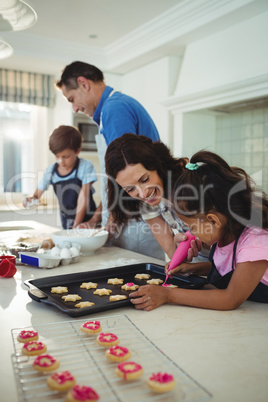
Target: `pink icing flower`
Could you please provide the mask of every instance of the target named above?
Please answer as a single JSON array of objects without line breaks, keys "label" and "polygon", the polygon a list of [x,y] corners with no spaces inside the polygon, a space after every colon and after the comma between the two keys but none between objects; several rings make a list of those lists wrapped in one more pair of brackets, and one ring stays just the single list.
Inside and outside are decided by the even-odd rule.
[{"label": "pink icing flower", "polygon": [[72,396],[76,399],[80,401],[94,400],[98,400],[99,399],[99,395],[97,393],[93,388],[85,386],[84,386],[77,385],[73,387],[72,392]]},{"label": "pink icing flower", "polygon": [[100,333],[99,337],[97,338],[102,342],[112,342],[117,340],[118,338],[115,334],[111,333]]},{"label": "pink icing flower", "polygon": [[120,346],[117,345],[112,347],[109,350],[110,354],[120,357],[122,357],[126,355],[129,351],[127,348]]},{"label": "pink icing flower", "polygon": [[130,282],[131,283],[126,283],[126,286],[130,287],[134,286],[134,283]]},{"label": "pink icing flower", "polygon": [[44,344],[41,342],[34,341],[30,341],[26,343],[25,343],[23,347],[25,349],[28,351],[37,350],[42,350],[44,348]]},{"label": "pink icing flower", "polygon": [[56,361],[56,359],[50,355],[46,354],[47,355],[40,355],[35,359],[33,364],[36,365],[43,367],[48,367],[53,365]]},{"label": "pink icing flower", "polygon": [[95,330],[100,328],[100,321],[87,321],[89,322],[85,322],[83,325],[83,327],[90,329],[91,329]]},{"label": "pink icing flower", "polygon": [[68,381],[72,381],[75,379],[69,371],[64,371],[62,372],[52,374],[51,378],[59,384],[63,384]]},{"label": "pink icing flower", "polygon": [[162,383],[166,383],[171,382],[174,378],[171,374],[158,372],[157,374],[153,373],[149,380],[154,381],[156,381]]},{"label": "pink icing flower", "polygon": [[134,362],[124,362],[126,363],[121,363],[117,366],[119,370],[125,373],[132,373],[138,371],[142,369],[142,366]]},{"label": "pink icing flower", "polygon": [[22,338],[23,339],[32,338],[38,335],[38,332],[34,331],[28,331],[24,330],[22,331],[21,331],[19,335],[21,339]]}]

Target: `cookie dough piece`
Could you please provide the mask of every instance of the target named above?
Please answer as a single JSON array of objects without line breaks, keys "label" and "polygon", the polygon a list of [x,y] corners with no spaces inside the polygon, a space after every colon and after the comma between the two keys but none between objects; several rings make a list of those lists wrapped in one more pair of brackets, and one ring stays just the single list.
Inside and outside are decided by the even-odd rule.
[{"label": "cookie dough piece", "polygon": [[40,355],[34,360],[33,364],[33,368],[38,371],[41,372],[46,372],[56,370],[59,366],[60,364],[58,360],[52,356],[48,354],[44,354],[46,355]]},{"label": "cookie dough piece", "polygon": [[125,362],[123,363],[119,363],[115,370],[117,376],[125,380],[133,380],[140,377],[143,373],[143,369],[142,366],[134,362]]},{"label": "cookie dough piece", "polygon": [[155,285],[159,285],[163,283],[163,280],[162,280],[158,278],[154,278],[156,279],[147,280],[147,283],[150,284]]},{"label": "cookie dough piece", "polygon": [[115,334],[111,333],[100,333],[98,337],[97,338],[97,343],[102,346],[109,347],[115,346],[115,345],[119,344],[119,340],[117,336]]},{"label": "cookie dough piece", "polygon": [[76,380],[75,382],[75,377],[68,371],[64,371],[62,372],[58,372],[54,373],[49,377],[47,379],[47,385],[53,390],[60,391],[58,392],[63,392],[68,390],[73,387],[74,387]]},{"label": "cookie dough piece", "polygon": [[84,288],[89,290],[90,289],[95,289],[99,286],[98,285],[97,283],[89,282],[83,282],[81,286],[80,284],[80,288]]},{"label": "cookie dough piece", "polygon": [[135,284],[131,282],[129,283],[127,283],[121,287],[121,289],[126,290],[137,290],[139,287],[140,286]]},{"label": "cookie dough piece", "polygon": [[108,349],[107,349],[105,354],[108,360],[115,362],[122,362],[128,360],[131,356],[131,352],[125,347],[116,345]]},{"label": "cookie dough piece", "polygon": [[78,300],[80,300],[83,298],[76,294],[67,294],[69,295],[62,296],[62,299],[66,302],[74,302]]},{"label": "cookie dough piece", "polygon": [[164,284],[161,286],[165,287],[174,288],[178,288],[178,286],[177,285],[169,284]]},{"label": "cookie dough piece", "polygon": [[32,356],[39,355],[45,353],[47,349],[46,345],[41,342],[37,341],[30,341],[26,343],[25,343],[22,349],[22,353],[23,355]]},{"label": "cookie dough piece", "polygon": [[123,284],[124,280],[122,279],[115,278],[112,278],[108,279],[107,283],[110,284],[115,285],[119,285]]},{"label": "cookie dough piece", "polygon": [[81,331],[88,334],[94,334],[100,332],[101,332],[102,328],[100,322],[101,321],[87,321],[80,327]]},{"label": "cookie dough piece", "polygon": [[171,374],[159,372],[155,374],[152,374],[147,380],[147,384],[150,389],[155,392],[159,393],[163,393],[171,391],[176,385],[176,382],[174,378]]},{"label": "cookie dough piece", "polygon": [[82,402],[80,401],[87,402],[95,402],[100,399],[99,395],[98,394],[93,388],[86,386],[75,385],[68,393],[66,399],[67,402]]},{"label": "cookie dough piece", "polygon": [[141,273],[142,274],[137,274],[135,275],[135,279],[142,279],[140,280],[145,279],[149,279],[150,277],[150,275],[149,274]]},{"label": "cookie dough piece", "polygon": [[111,295],[109,298],[109,299],[111,302],[116,301],[127,299],[127,296],[125,295]]},{"label": "cookie dough piece", "polygon": [[95,303],[87,301],[83,301],[85,302],[80,302],[76,304],[75,305],[76,308],[81,308],[90,307],[94,305],[95,305]]},{"label": "cookie dough piece", "polygon": [[38,332],[32,330],[26,331],[28,330],[22,330],[18,336],[17,339],[19,342],[26,343],[30,341],[38,340],[39,337]]},{"label": "cookie dough piece", "polygon": [[93,293],[98,295],[101,296],[108,295],[113,292],[112,291],[112,290],[104,288],[100,289],[96,289]]},{"label": "cookie dough piece", "polygon": [[66,293],[68,292],[68,288],[66,287],[59,286],[57,287],[52,287],[51,289],[51,293],[58,293],[56,294]]}]

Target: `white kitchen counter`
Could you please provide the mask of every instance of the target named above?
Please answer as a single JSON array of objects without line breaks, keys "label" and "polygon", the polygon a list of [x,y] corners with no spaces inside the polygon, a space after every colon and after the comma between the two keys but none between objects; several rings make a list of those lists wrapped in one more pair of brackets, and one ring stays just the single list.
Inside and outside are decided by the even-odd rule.
[{"label": "white kitchen counter", "polygon": [[[267,346],[268,326],[268,305],[246,301],[238,310],[225,312],[215,311],[172,305],[165,305],[150,312],[138,311],[131,307],[127,307],[96,314],[100,317],[109,314],[126,314],[143,333],[150,339],[166,354],[213,395],[211,400],[219,402],[253,402],[268,401],[268,350]],[[92,270],[131,263],[148,262],[164,264],[164,262],[123,249],[103,247],[92,256],[82,257],[79,263],[47,270],[18,265],[15,277],[8,279],[0,278],[0,306],[1,334],[0,354],[1,358],[0,379],[1,400],[8,402],[14,402],[18,400],[12,366],[11,356],[14,352],[11,334],[11,329],[21,327],[52,323],[70,320],[77,320],[43,303],[38,303],[30,299],[27,292],[28,288],[24,284],[25,280],[55,275]],[[35,229],[48,233],[53,232],[53,228],[43,225],[36,224]],[[25,226],[31,226],[31,222],[25,222]],[[1,226],[9,226],[7,222]],[[2,237],[5,232],[0,232]]]}]

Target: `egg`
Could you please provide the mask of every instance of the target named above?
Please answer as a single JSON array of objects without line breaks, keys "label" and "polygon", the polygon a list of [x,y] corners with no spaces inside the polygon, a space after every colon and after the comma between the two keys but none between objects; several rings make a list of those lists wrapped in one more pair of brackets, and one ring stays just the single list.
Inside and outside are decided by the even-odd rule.
[{"label": "egg", "polygon": [[63,247],[60,253],[60,257],[63,258],[71,258],[72,256],[70,250],[68,248],[64,247],[64,249]]},{"label": "egg", "polygon": [[51,251],[51,255],[56,256],[60,256],[60,253],[61,251],[59,247],[56,246],[52,248]]},{"label": "egg", "polygon": [[80,253],[78,249],[79,248],[73,247],[71,247],[70,250],[71,256],[74,257],[78,256]]}]

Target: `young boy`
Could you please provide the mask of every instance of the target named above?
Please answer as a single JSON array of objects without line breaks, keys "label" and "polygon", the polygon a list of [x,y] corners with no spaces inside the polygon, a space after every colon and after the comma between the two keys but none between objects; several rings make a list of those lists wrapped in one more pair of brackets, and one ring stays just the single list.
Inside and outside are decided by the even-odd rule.
[{"label": "young boy", "polygon": [[90,219],[96,210],[96,206],[92,196],[94,191],[92,184],[97,178],[94,166],[90,161],[78,158],[81,149],[82,137],[81,133],[74,127],[62,125],[53,131],[49,139],[49,148],[56,157],[56,163],[48,167],[38,184],[33,196],[25,199],[23,204],[26,208],[33,200],[38,200],[51,184],[58,199],[60,210],[62,226],[65,229],[75,228],[81,223]]}]

